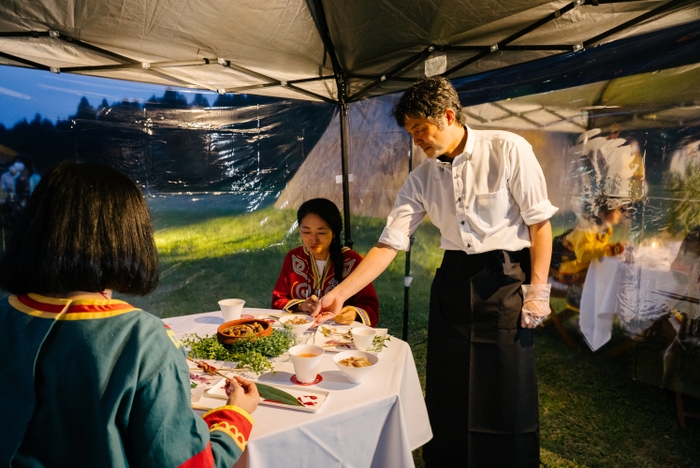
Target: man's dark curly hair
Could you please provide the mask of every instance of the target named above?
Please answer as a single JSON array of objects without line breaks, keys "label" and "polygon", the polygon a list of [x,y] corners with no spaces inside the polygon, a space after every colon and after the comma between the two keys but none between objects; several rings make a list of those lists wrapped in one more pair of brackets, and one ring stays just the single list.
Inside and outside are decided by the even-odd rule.
[{"label": "man's dark curly hair", "polygon": [[466,115],[463,111],[457,92],[449,80],[440,76],[433,76],[418,80],[410,88],[406,90],[393,109],[393,114],[399,127],[405,127],[405,118],[426,118],[442,129],[440,118],[448,108],[454,110],[458,121],[463,125],[466,125]]}]

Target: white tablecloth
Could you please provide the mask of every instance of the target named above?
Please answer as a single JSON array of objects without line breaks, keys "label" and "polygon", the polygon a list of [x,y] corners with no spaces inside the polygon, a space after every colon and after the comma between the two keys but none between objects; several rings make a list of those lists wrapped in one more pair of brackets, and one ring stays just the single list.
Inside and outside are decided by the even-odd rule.
[{"label": "white tablecloth", "polygon": [[[402,340],[392,337],[385,349],[380,353],[377,367],[359,384],[350,384],[332,361],[333,353],[325,353],[320,369],[323,381],[313,387],[331,392],[316,414],[260,405],[253,415],[255,422],[249,443],[243,457],[236,466],[255,468],[283,467],[288,468],[333,467],[414,467],[412,452],[432,438],[427,412],[410,347]],[[214,333],[223,320],[219,312],[214,312],[163,319],[178,336],[195,332],[201,336]],[[290,378],[294,372],[291,362],[275,362],[276,373],[263,374],[259,379],[263,382],[290,385]],[[246,308],[244,313],[256,316],[280,311]]]},{"label": "white tablecloth", "polygon": [[637,248],[634,260],[627,263],[623,257],[607,257],[592,262],[587,274],[580,303],[580,325],[581,331],[590,348],[595,351],[608,342],[611,337],[613,320],[617,316],[622,328],[631,335],[640,335],[650,326],[654,319],[674,308],[687,313],[692,317],[697,316],[697,304],[672,298],[668,295],[697,296],[697,285],[693,288],[692,282],[680,282],[670,269],[671,262],[675,259],[680,243],[676,242],[660,248],[644,247]]}]

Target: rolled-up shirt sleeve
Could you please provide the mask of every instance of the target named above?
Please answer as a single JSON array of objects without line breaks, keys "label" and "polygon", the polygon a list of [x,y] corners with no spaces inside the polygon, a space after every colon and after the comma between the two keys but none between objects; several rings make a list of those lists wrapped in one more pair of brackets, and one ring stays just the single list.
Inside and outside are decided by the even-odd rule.
[{"label": "rolled-up shirt sleeve", "polygon": [[549,200],[547,199],[524,211],[521,211],[521,215],[526,225],[531,225],[550,219],[558,209],[557,207],[553,206]]},{"label": "rolled-up shirt sleeve", "polygon": [[509,180],[510,193],[520,208],[520,213],[526,225],[532,225],[550,219],[559,208],[552,205],[548,198],[546,181],[540,165],[530,145],[524,139],[520,139],[511,148],[508,160],[511,166],[511,176]]},{"label": "rolled-up shirt sleeve", "polygon": [[386,244],[397,250],[408,251],[410,244],[410,236],[417,228],[426,213],[425,209],[418,195],[419,191],[417,189],[420,184],[418,180],[412,172],[409,176],[400,189],[393,207],[387,218],[387,223],[379,239],[379,243]]}]

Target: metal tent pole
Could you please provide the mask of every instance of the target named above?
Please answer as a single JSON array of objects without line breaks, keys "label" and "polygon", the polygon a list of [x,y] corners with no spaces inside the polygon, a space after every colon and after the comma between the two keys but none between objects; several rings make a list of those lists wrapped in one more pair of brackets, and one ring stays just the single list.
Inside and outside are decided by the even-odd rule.
[{"label": "metal tent pole", "polygon": [[307,5],[316,26],[319,36],[323,42],[325,49],[325,53],[331,62],[336,83],[338,96],[338,103],[340,114],[341,159],[342,169],[343,200],[345,243],[347,247],[352,248],[354,242],[351,235],[348,163],[348,139],[347,130],[348,96],[347,77],[337,56],[336,50],[330,35],[322,0],[307,0]]},{"label": "metal tent pole", "polygon": [[[411,275],[411,251],[415,236],[411,235],[409,244],[409,248],[406,253],[405,262],[404,291],[403,325],[402,332],[402,340],[407,342],[408,334],[409,310],[409,298],[410,286],[413,279]],[[413,145],[411,141],[408,152],[408,169],[409,175],[412,170],[412,165]]]},{"label": "metal tent pole", "polygon": [[345,246],[352,248],[354,243],[351,233],[350,212],[349,182],[348,159],[348,137],[347,122],[348,110],[346,82],[344,74],[340,74],[337,81],[339,89],[338,90],[339,100],[340,122],[341,153],[342,175],[343,202],[344,214],[344,224]]}]

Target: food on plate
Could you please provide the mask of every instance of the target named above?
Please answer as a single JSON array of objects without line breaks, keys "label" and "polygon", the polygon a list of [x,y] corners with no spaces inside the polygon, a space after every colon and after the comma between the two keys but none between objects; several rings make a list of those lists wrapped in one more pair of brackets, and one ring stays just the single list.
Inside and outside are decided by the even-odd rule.
[{"label": "food on plate", "polygon": [[352,356],[345,359],[339,360],[338,363],[345,366],[350,367],[368,367],[372,365],[365,357],[356,357]]},{"label": "food on plate", "polygon": [[197,386],[199,384],[209,384],[210,380],[203,376],[194,374],[190,372],[191,387],[193,388]]},{"label": "food on plate", "polygon": [[286,324],[293,325],[304,325],[310,321],[310,319],[306,317],[293,317],[293,318],[286,320],[285,321]]}]

